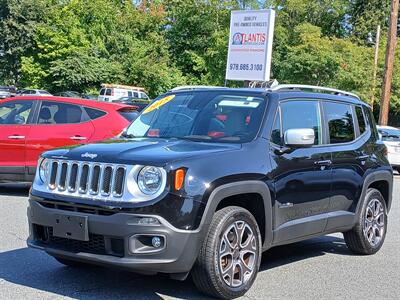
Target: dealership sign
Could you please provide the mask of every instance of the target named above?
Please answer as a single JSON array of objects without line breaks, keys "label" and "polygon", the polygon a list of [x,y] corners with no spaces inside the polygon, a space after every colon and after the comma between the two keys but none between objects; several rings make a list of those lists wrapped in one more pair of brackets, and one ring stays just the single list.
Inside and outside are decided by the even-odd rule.
[{"label": "dealership sign", "polygon": [[253,11],[232,11],[231,15],[230,34],[226,73],[226,79],[231,80],[243,80],[266,81],[270,80],[272,47],[275,16],[275,10],[255,10]]}]

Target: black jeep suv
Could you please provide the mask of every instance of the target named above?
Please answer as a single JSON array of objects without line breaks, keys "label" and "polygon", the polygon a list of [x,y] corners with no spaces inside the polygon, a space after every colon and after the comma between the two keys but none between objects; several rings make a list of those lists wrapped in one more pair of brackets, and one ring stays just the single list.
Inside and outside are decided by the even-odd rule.
[{"label": "black jeep suv", "polygon": [[358,254],[375,254],[384,242],[387,226],[387,216],[392,200],[392,170],[386,158],[385,146],[380,142],[370,108],[354,94],[325,88],[294,85],[279,85],[270,89],[231,89],[227,88],[177,89],[159,97],[133,122],[119,138],[100,143],[50,151],[43,153],[31,191],[28,213],[30,229],[29,246],[45,251],[63,264],[76,265],[88,263],[116,267],[149,274],[168,273],[175,279],[185,279],[190,271],[197,288],[210,295],[227,299],[243,295],[252,285],[259,269],[262,252],[273,247],[335,232],[342,232],[349,249]]}]

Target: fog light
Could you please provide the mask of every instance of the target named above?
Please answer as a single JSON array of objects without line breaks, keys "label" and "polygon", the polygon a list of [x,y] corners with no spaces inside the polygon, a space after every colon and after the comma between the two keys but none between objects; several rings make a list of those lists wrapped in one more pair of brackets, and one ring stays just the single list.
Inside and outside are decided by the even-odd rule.
[{"label": "fog light", "polygon": [[159,248],[161,245],[161,241],[160,237],[153,237],[152,240],[152,246],[156,248]]}]

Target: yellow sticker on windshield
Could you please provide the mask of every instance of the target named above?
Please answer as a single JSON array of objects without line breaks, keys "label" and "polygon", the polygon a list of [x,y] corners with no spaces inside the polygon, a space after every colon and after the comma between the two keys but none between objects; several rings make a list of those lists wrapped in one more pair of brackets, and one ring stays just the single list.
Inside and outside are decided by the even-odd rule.
[{"label": "yellow sticker on windshield", "polygon": [[174,98],[175,98],[175,95],[169,95],[159,100],[152,104],[143,111],[143,115],[144,114],[148,113],[154,110],[159,108],[169,102]]}]

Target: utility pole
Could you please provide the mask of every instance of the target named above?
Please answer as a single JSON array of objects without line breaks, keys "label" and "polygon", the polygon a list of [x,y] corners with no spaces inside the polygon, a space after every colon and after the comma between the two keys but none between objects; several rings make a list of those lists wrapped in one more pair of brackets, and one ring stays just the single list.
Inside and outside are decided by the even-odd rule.
[{"label": "utility pole", "polygon": [[387,125],[389,112],[391,91],[391,86],[393,73],[394,57],[397,40],[397,26],[398,18],[399,0],[391,0],[390,24],[387,45],[385,62],[384,77],[382,92],[381,105],[380,109],[379,122],[380,125]]},{"label": "utility pole", "polygon": [[377,71],[379,54],[380,36],[381,26],[379,25],[378,24],[377,29],[375,43],[375,49],[374,62],[373,75],[373,79],[371,95],[371,106],[372,110],[374,109],[375,99],[376,83]]}]

